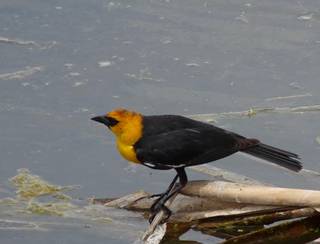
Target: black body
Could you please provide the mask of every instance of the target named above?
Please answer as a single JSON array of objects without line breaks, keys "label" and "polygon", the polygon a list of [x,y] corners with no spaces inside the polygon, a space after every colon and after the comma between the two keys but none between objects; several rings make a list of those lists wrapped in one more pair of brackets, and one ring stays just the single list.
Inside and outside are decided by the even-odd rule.
[{"label": "black body", "polygon": [[143,116],[143,137],[134,145],[137,157],[146,166],[156,169],[163,169],[182,168],[194,165],[208,163],[225,157],[239,151],[243,152],[279,165],[294,171],[299,171],[302,167],[298,159],[298,155],[290,152],[261,143],[256,139],[249,139],[237,134],[209,124],[184,117],[175,115],[161,115],[157,116]]}]

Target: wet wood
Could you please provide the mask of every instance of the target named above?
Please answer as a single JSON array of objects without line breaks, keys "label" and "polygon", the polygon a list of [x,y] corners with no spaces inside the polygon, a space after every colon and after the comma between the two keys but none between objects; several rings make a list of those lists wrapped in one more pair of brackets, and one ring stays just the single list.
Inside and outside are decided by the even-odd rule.
[{"label": "wet wood", "polygon": [[294,209],[285,209],[271,210],[274,212],[258,213],[249,213],[246,217],[245,215],[221,218],[211,218],[203,219],[198,221],[193,225],[193,229],[200,231],[205,234],[216,236],[229,235],[228,239],[233,236],[237,236],[263,229],[268,225],[273,224],[279,221],[295,219],[305,217],[309,217],[317,214],[317,211],[311,208],[306,208]]},{"label": "wet wood", "polygon": [[258,231],[235,237],[223,242],[223,244],[231,244],[235,243],[240,244],[268,243],[272,244],[276,244],[299,243],[306,243],[314,240],[320,237],[320,213],[310,217],[295,221],[278,225]]},{"label": "wet wood", "polygon": [[[166,204],[173,213],[167,223],[162,223],[166,216],[162,210],[158,213],[146,231],[141,239],[146,243],[159,243],[164,238],[167,240],[172,239],[177,240],[180,236],[191,228],[206,234],[225,239],[230,239],[225,243],[255,243],[266,238],[272,243],[295,243],[291,240],[312,240],[319,237],[319,233],[312,228],[320,228],[320,222],[317,211],[320,204],[320,191],[297,189],[281,188],[261,185],[245,184],[217,181],[194,181],[188,183],[186,187],[182,189],[181,194],[178,194],[169,200]],[[103,204],[109,207],[122,208],[133,211],[140,211],[145,212],[144,217],[148,217],[149,209],[156,198],[150,198],[150,194],[140,191],[117,199],[99,199],[92,202]],[[279,221],[296,219],[305,217],[305,221],[294,221],[295,224],[289,225],[283,224],[265,229],[266,225],[277,223]],[[297,231],[291,236],[289,232]]]},{"label": "wet wood", "polygon": [[219,181],[194,181],[189,183],[182,189],[181,193],[187,195],[208,198],[214,198],[228,202],[232,202],[250,204],[278,206],[299,206],[320,207],[320,191],[288,188],[284,188],[265,186],[257,186],[234,183]]}]

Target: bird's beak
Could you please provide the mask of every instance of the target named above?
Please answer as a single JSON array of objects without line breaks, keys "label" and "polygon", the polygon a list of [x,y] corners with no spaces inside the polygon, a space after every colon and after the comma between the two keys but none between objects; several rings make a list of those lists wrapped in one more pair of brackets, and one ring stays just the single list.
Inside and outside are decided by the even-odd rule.
[{"label": "bird's beak", "polygon": [[92,118],[91,119],[91,120],[101,123],[109,127],[111,123],[110,124],[110,119],[109,121],[108,117],[104,116],[97,116]]}]

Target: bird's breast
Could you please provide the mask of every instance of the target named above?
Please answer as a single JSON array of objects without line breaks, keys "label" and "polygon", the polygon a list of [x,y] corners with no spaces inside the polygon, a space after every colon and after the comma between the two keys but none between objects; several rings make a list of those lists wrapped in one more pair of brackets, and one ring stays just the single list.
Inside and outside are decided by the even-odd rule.
[{"label": "bird's breast", "polygon": [[135,151],[133,146],[132,145],[128,145],[118,140],[117,143],[117,148],[119,152],[126,160],[136,163],[140,163],[141,162],[137,159]]}]

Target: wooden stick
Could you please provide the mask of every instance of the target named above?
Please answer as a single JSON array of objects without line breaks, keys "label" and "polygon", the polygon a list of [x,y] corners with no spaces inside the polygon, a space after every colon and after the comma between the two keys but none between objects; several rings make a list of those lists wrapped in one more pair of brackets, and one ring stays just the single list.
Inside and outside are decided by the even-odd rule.
[{"label": "wooden stick", "polygon": [[136,202],[141,199],[145,199],[149,197],[151,195],[143,191],[139,191],[134,193],[133,193],[117,199],[110,201],[105,203],[104,206],[110,207],[127,208]]},{"label": "wooden stick", "polygon": [[231,202],[262,205],[281,206],[295,206],[318,207],[320,206],[320,191],[297,189],[283,188],[264,186],[256,186],[233,183],[218,181],[213,182],[209,181],[193,181],[195,182],[190,182],[182,189],[181,193],[191,196],[197,196],[207,198],[216,198],[227,202]]}]

